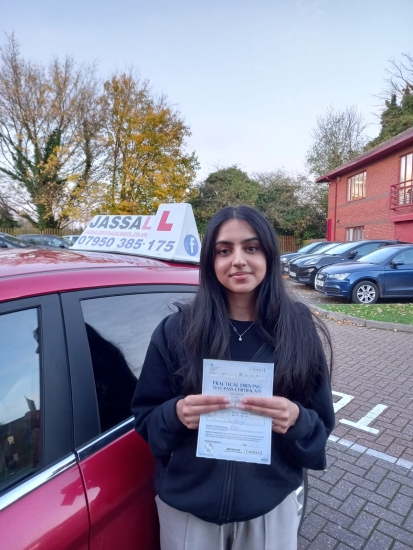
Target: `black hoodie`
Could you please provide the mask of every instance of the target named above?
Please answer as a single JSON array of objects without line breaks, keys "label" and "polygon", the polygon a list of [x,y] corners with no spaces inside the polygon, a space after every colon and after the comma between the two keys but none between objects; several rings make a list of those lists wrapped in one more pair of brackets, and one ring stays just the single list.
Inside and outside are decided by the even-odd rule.
[{"label": "black hoodie", "polygon": [[[321,373],[315,385],[311,408],[297,402],[300,412],[297,422],[284,434],[272,433],[272,456],[270,465],[255,464],[196,457],[198,430],[190,430],[181,423],[176,412],[176,402],[185,395],[179,384],[173,383],[179,363],[173,351],[177,332],[178,313],[174,313],[162,321],[153,333],[132,403],[136,430],[149,444],[156,461],[156,490],[162,501],[179,510],[190,513],[206,521],[218,524],[249,520],[267,513],[279,504],[303,482],[303,468],[322,470],[326,465],[325,444],[335,422],[329,376],[324,354],[320,352]],[[253,357],[242,360],[274,363],[274,348],[265,344]]]}]

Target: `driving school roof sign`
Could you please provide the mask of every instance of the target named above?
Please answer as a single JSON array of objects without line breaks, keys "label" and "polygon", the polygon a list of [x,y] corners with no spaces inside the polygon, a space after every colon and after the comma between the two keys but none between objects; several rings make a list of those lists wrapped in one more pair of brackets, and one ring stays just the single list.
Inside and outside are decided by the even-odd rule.
[{"label": "driving school roof sign", "polygon": [[134,254],[153,258],[194,263],[199,263],[200,247],[200,241],[191,205],[184,203],[179,204],[160,204],[156,216],[137,215],[103,215],[95,216],[72,248],[80,250],[111,252],[126,254]]}]

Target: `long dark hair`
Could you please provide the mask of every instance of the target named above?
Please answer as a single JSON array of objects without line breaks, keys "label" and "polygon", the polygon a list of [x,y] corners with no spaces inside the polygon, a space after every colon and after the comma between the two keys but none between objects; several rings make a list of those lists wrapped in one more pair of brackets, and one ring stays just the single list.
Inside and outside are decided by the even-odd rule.
[{"label": "long dark hair", "polygon": [[247,222],[256,232],[266,257],[267,266],[266,275],[257,290],[255,309],[256,323],[265,341],[274,347],[274,361],[276,365],[274,379],[274,394],[304,400],[309,400],[321,369],[327,368],[321,343],[316,328],[321,331],[330,351],[331,365],[332,360],[330,335],[324,324],[310,313],[309,309],[294,300],[288,295],[282,275],[279,246],[276,233],[264,216],[253,208],[245,206],[225,207],[212,217],[207,227],[203,240],[200,259],[200,284],[198,292],[192,304],[182,309],[180,330],[182,351],[185,357],[178,372],[182,378],[185,392],[200,392],[202,376],[202,358],[228,359],[230,336],[230,329],[228,321],[228,306],[225,289],[217,279],[214,268],[214,261],[216,237],[220,227],[224,222],[235,218]]}]

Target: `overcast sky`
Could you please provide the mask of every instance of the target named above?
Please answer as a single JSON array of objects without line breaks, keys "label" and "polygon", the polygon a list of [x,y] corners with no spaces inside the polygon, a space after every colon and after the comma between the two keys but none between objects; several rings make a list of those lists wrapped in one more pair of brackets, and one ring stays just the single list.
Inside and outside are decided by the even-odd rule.
[{"label": "overcast sky", "polygon": [[289,170],[302,170],[317,116],[323,114],[329,105],[339,109],[355,104],[371,124],[368,134],[374,137],[379,132],[377,116],[380,102],[375,96],[384,88],[385,70],[391,57],[399,58],[402,52],[413,53],[412,36],[413,0],[180,0],[69,0],[0,0],[0,43],[4,43],[4,33],[15,32],[24,56],[46,62],[53,56],[73,55],[77,61],[99,61],[99,73],[104,77],[112,71],[134,66],[139,70],[141,77],[149,79],[156,93],[165,93],[182,114],[193,132],[187,146],[197,153],[201,166],[198,178],[204,177],[217,166],[237,165],[249,172],[266,171],[283,167]]}]

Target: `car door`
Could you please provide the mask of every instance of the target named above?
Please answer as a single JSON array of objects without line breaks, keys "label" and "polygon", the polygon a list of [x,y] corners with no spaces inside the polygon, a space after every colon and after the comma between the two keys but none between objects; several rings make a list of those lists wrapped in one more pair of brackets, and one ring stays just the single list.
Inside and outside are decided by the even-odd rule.
[{"label": "car door", "polygon": [[191,300],[196,287],[180,286],[143,286],[92,290],[61,295],[66,324],[73,397],[74,431],[76,448],[87,492],[91,525],[90,550],[110,550],[114,548],[152,550],[159,548],[159,529],[154,496],[154,462],[147,444],[134,430],[130,409],[130,403],[153,330],[161,320],[175,309],[173,302]]},{"label": "car door", "polygon": [[384,285],[384,292],[386,296],[390,296],[409,297],[413,296],[413,249],[408,249],[396,255],[389,264],[385,266]]},{"label": "car door", "polygon": [[69,378],[60,302],[57,294],[43,297],[26,299],[0,303],[0,548],[10,550],[88,550],[89,524],[85,493],[79,467],[72,449],[72,425]]}]

